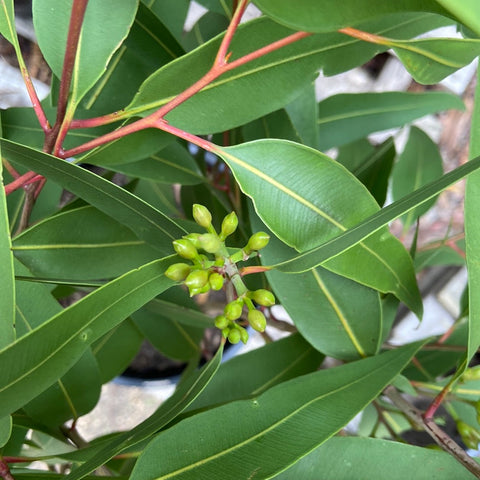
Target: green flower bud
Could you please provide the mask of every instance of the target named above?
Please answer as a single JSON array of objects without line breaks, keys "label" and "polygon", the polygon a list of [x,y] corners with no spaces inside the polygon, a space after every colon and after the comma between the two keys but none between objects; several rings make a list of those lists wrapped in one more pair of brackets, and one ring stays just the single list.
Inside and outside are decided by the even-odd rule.
[{"label": "green flower bud", "polygon": [[248,340],[249,336],[249,335],[246,329],[242,327],[239,327],[240,335],[241,335],[241,339],[242,343],[246,344]]},{"label": "green flower bud", "polygon": [[253,299],[256,303],[262,306],[269,307],[273,306],[275,303],[275,298],[272,292],[269,291],[265,289],[258,289],[258,290],[251,292],[250,291],[249,297]]},{"label": "green flower bud", "polygon": [[239,343],[239,342],[241,339],[241,334],[239,330],[235,328],[233,329],[231,329],[228,334],[228,339],[230,343],[235,344]]},{"label": "green flower bud", "polygon": [[253,329],[259,332],[263,332],[265,330],[266,326],[266,319],[264,315],[261,311],[257,310],[251,310],[248,312],[248,316],[247,318],[249,323]]},{"label": "green flower bud", "polygon": [[478,444],[480,440],[480,433],[474,428],[468,424],[460,420],[455,423],[457,423],[457,429],[462,438],[463,441],[467,447],[475,450],[478,448]]},{"label": "green flower bud", "polygon": [[208,271],[202,270],[193,270],[186,278],[185,283],[189,289],[202,289],[208,282],[209,275]]},{"label": "green flower bud", "polygon": [[201,226],[207,229],[211,226],[212,216],[208,209],[204,206],[199,204],[193,204],[193,216],[196,223]]},{"label": "green flower bud", "polygon": [[229,326],[230,322],[224,315],[218,315],[215,319],[215,325],[218,329],[223,330],[225,329]]},{"label": "green flower bud", "polygon": [[177,263],[170,266],[165,272],[165,276],[170,279],[174,281],[181,281],[185,279],[191,271],[191,267],[184,263]]},{"label": "green flower bud", "polygon": [[228,236],[234,233],[238,225],[238,219],[235,213],[236,212],[232,212],[226,216],[225,217],[222,222],[220,237],[223,240]]},{"label": "green flower bud", "polygon": [[223,338],[227,338],[231,329],[229,328],[231,327],[227,327],[223,329],[222,330],[222,334]]},{"label": "green flower bud", "polygon": [[212,289],[216,291],[221,290],[223,286],[224,282],[224,277],[218,273],[216,272],[210,274],[209,278],[209,282]]},{"label": "green flower bud", "polygon": [[188,259],[194,259],[198,257],[198,252],[194,245],[190,240],[186,239],[178,239],[173,242],[174,250],[182,257]]},{"label": "green flower bud", "polygon": [[201,235],[202,234],[196,233],[191,233],[183,237],[183,239],[186,239],[190,241],[197,249],[200,248],[201,248],[201,246],[198,240]]},{"label": "green flower bud", "polygon": [[244,250],[248,253],[247,254],[253,251],[257,251],[262,249],[267,246],[269,241],[270,237],[267,233],[263,232],[257,232],[251,236]]},{"label": "green flower bud", "polygon": [[200,236],[198,240],[201,247],[204,251],[211,253],[216,253],[221,249],[222,243],[216,234],[207,233]]},{"label": "green flower bud", "polygon": [[243,308],[243,302],[236,300],[227,304],[224,309],[224,314],[226,318],[232,321],[236,320],[237,319],[241,316]]},{"label": "green flower bud", "polygon": [[464,373],[461,380],[466,381],[479,380],[480,378],[480,365],[477,365],[477,366],[470,368],[467,369]]},{"label": "green flower bud", "polygon": [[189,288],[189,291],[190,297],[201,294],[206,293],[210,290],[210,285],[207,283],[204,287],[200,288]]}]

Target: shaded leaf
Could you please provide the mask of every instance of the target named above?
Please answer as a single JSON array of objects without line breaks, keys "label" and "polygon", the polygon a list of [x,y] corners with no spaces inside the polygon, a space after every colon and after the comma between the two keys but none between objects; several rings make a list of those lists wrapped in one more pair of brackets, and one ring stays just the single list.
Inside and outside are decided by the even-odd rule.
[{"label": "shaded leaf", "polygon": [[350,480],[354,478],[358,480],[402,480],[406,478],[414,478],[418,480],[449,480],[454,478],[460,480],[472,480],[476,478],[451,456],[444,452],[401,443],[378,439],[355,437],[334,437],[302,459],[293,466],[275,478],[279,480],[319,480],[319,473],[324,478],[331,478],[337,480]]},{"label": "shaded leaf", "polygon": [[[138,5],[138,0],[125,0],[120,4],[115,0],[90,0],[85,13],[72,79],[72,103],[77,103],[102,75],[113,54],[118,48],[127,35],[134,18]],[[33,18],[37,39],[43,54],[56,77],[61,78],[71,12],[73,0],[58,2],[54,0],[33,0]],[[107,37],[104,32],[108,32]]]},{"label": "shaded leaf", "polygon": [[142,0],[144,4],[148,6],[157,17],[162,20],[176,38],[180,38],[183,33],[184,26],[188,11],[190,2],[189,0]]},{"label": "shaded leaf", "polygon": [[0,417],[18,409],[43,391],[68,370],[82,355],[89,345],[107,332],[143,305],[173,284],[162,274],[169,265],[175,261],[175,257],[153,261],[108,283],[48,320],[14,343],[0,351],[0,363],[10,367],[0,370]]},{"label": "shaded leaf", "polygon": [[[252,198],[256,210],[263,222],[282,240],[299,251],[305,251],[331,239],[347,230],[378,210],[378,205],[361,183],[342,166],[322,153],[299,144],[278,140],[262,140],[226,148],[216,147],[215,152],[227,162],[245,194]],[[327,269],[380,291],[393,293],[420,316],[422,307],[410,257],[400,242],[385,229],[342,255],[324,264]],[[351,208],[353,202],[355,209]]]},{"label": "shaded leaf", "polygon": [[455,95],[443,92],[428,92],[420,93],[398,92],[377,93],[341,94],[331,96],[319,103],[319,114],[318,123],[320,140],[319,141],[320,149],[325,150],[335,146],[339,146],[361,138],[371,133],[401,126],[425,115],[443,110],[454,109],[464,110],[464,105],[461,99]]},{"label": "shaded leaf", "polygon": [[12,420],[11,416],[7,416],[0,418],[0,448],[4,446],[9,440],[12,432]]},{"label": "shaded leaf", "polygon": [[265,138],[273,138],[282,139],[300,142],[300,138],[293,125],[286,111],[282,109],[267,115],[248,124],[242,128],[244,139],[246,141],[250,141]]},{"label": "shaded leaf", "polygon": [[478,3],[474,0],[463,0],[461,3],[454,0],[436,0],[438,4],[442,5],[446,9],[464,24],[472,30],[475,31],[478,36],[480,36],[480,17],[478,13]]},{"label": "shaded leaf", "polygon": [[[233,402],[188,418],[160,434],[148,445],[138,460],[131,475],[132,480],[175,478],[183,479],[216,478],[220,472],[235,471],[236,478],[248,478],[253,475],[259,479],[270,478],[283,470],[329,438],[370,402],[403,367],[419,347],[417,343],[398,350],[342,366],[305,375],[278,385],[253,399]],[[294,438],[295,442],[284,442],[289,438]],[[183,439],[179,448],[178,438]]]},{"label": "shaded leaf", "polygon": [[[392,196],[394,201],[399,199],[428,183],[442,176],[443,172],[442,159],[437,145],[431,140],[429,136],[417,127],[411,127],[409,137],[407,143],[394,168],[392,179]],[[424,203],[420,207],[409,211],[407,215],[401,218],[405,231],[415,222],[417,218],[427,212],[437,200],[433,199]]]},{"label": "shaded leaf", "polygon": [[80,167],[57,158],[14,143],[1,138],[1,143],[3,155],[10,160],[34,171],[63,186],[130,229],[141,239],[145,240],[154,246],[161,252],[165,254],[171,253],[171,242],[185,233],[174,221],[142,200],[110,182]]},{"label": "shaded leaf", "polygon": [[13,246],[13,253],[38,277],[67,279],[72,280],[97,280],[115,277],[158,257],[158,251],[138,238],[132,231],[93,207],[85,206],[50,217],[38,223],[15,238]]},{"label": "shaded leaf", "polygon": [[78,480],[85,477],[90,472],[130,446],[137,444],[151,436],[178,416],[203,390],[210,381],[218,369],[222,359],[223,347],[221,347],[210,361],[200,370],[187,377],[177,388],[174,394],[163,403],[151,416],[131,430],[121,434],[90,458],[82,465],[70,473],[70,480]]},{"label": "shaded leaf", "polygon": [[480,157],[476,157],[469,162],[444,175],[439,179],[406,196],[402,199],[389,205],[339,236],[321,245],[274,266],[278,270],[292,273],[305,271],[325,262],[360,242],[395,219],[432,198],[451,185],[480,168]]}]

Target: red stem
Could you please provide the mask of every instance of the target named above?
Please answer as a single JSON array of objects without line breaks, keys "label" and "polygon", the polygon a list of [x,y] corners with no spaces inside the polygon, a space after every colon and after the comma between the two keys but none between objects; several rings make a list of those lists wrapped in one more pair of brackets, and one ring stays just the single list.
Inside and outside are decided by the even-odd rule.
[{"label": "red stem", "polygon": [[0,459],[0,477],[5,480],[15,480],[13,476],[11,475],[10,470],[8,465],[4,459]]},{"label": "red stem", "polygon": [[454,375],[452,378],[442,390],[434,399],[424,414],[422,415],[425,420],[433,419],[435,413],[451,389],[453,384],[456,382],[456,378]]},{"label": "red stem", "polygon": [[26,88],[32,104],[33,108],[38,120],[41,127],[44,132],[47,133],[50,131],[51,127],[43,109],[30,76],[27,69],[24,65],[20,65],[20,69]]},{"label": "red stem", "polygon": [[366,32],[349,27],[348,27],[337,30],[339,33],[343,33],[351,37],[355,38],[372,43],[384,45],[390,45],[390,42],[386,38]]},{"label": "red stem", "polygon": [[8,195],[19,188],[23,187],[24,185],[38,175],[34,172],[30,171],[21,176],[17,178],[9,184],[8,183],[5,187],[5,191],[6,195]]}]

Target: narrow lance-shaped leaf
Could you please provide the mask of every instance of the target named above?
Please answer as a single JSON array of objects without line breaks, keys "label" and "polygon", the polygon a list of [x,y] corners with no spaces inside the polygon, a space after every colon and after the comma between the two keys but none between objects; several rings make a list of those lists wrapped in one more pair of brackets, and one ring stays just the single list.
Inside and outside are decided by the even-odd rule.
[{"label": "narrow lance-shaped leaf", "polygon": [[[282,471],[329,438],[342,427],[380,393],[383,388],[401,371],[420,345],[412,344],[400,349],[338,367],[305,375],[283,383],[250,400],[237,401],[188,418],[160,434],[148,446],[138,460],[131,475],[131,480],[170,479],[186,480],[204,478],[219,478],[219,472],[235,472],[236,478],[246,478],[267,479]],[[284,439],[295,439],[289,443]]]},{"label": "narrow lance-shaped leaf", "polygon": [[9,42],[13,44],[17,42],[17,38],[15,29],[14,14],[14,7],[13,0],[0,0],[0,32]]},{"label": "narrow lance-shaped leaf", "polygon": [[410,93],[406,92],[383,92],[381,93],[341,94],[331,96],[320,102],[318,106],[319,112],[318,122],[319,136],[319,149],[324,150],[346,144],[375,132],[401,126],[423,116],[443,110],[456,109],[462,110],[466,107],[458,96],[443,92]]},{"label": "narrow lance-shaped leaf", "polygon": [[439,179],[430,183],[413,192],[402,199],[389,205],[371,216],[354,227],[321,245],[278,264],[272,267],[284,272],[293,273],[303,272],[324,263],[350,248],[381,229],[390,222],[436,196],[451,185],[480,168],[480,156],[467,163],[444,175]]},{"label": "narrow lance-shaped leaf", "polygon": [[157,295],[173,285],[172,281],[165,277],[164,271],[177,257],[170,257],[165,259],[157,260],[132,271],[110,282],[48,320],[14,343],[0,351],[0,364],[10,366],[0,370],[0,417],[15,411],[43,391],[67,371],[80,357],[89,345]]},{"label": "narrow lance-shaped leaf", "polygon": [[334,31],[344,27],[354,26],[363,21],[393,14],[398,14],[406,12],[430,12],[448,16],[450,13],[435,0],[407,0],[397,1],[371,0],[343,0],[340,9],[337,0],[301,0],[295,3],[288,0],[254,0],[255,4],[265,13],[280,23],[295,29],[316,32]]},{"label": "narrow lance-shaped leaf", "polygon": [[185,234],[184,230],[168,217],[131,193],[93,173],[66,161],[4,139],[0,139],[3,155],[10,160],[38,173],[66,188],[130,229],[141,239],[145,240],[165,255],[172,252],[171,242]]},{"label": "narrow lance-shaped leaf", "polygon": [[[344,232],[378,210],[378,205],[364,185],[342,166],[322,153],[299,144],[278,140],[262,140],[226,148],[216,147],[216,153],[224,159],[232,170],[243,191],[252,198],[256,210],[263,222],[282,240],[299,251],[306,251]],[[393,293],[420,316],[422,311],[422,305],[410,257],[400,242],[385,229],[340,256],[324,264],[326,268],[379,291]]]},{"label": "narrow lance-shaped leaf", "polygon": [[173,395],[169,398],[149,417],[130,431],[125,432],[115,438],[78,468],[73,471],[69,476],[71,480],[79,480],[99,466],[105,463],[128,447],[147,439],[177,417],[185,408],[192,403],[208,384],[219,368],[222,359],[223,349],[222,345],[211,360],[200,370],[187,377],[178,387]]},{"label": "narrow lance-shaped leaf", "polygon": [[[480,345],[480,229],[480,225],[478,221],[478,211],[480,203],[480,172],[476,172],[467,179],[465,198],[465,226],[466,256],[468,275],[469,319],[469,329],[466,360],[464,365],[466,367]],[[480,155],[480,80],[476,88],[474,110],[472,119],[470,145],[470,156]],[[478,159],[468,161],[467,165]],[[476,77],[480,79],[480,72]]]},{"label": "narrow lance-shaped leaf", "polygon": [[[110,59],[127,35],[135,16],[139,0],[124,0],[120,3],[116,0],[89,0],[82,26],[82,32],[79,42],[72,80],[72,96],[71,101],[76,104],[103,74]],[[43,54],[57,78],[61,78],[71,12],[73,0],[66,0],[59,2],[55,0],[33,0],[33,17],[36,35]]]}]

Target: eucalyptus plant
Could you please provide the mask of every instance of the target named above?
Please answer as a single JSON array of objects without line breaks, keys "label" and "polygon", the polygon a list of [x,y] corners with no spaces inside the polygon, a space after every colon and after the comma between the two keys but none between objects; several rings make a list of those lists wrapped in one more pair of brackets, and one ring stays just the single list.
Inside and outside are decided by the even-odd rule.
[{"label": "eucalyptus plant", "polygon": [[[343,0],[251,0],[262,13],[257,19],[242,22],[249,0],[200,0],[207,11],[187,34],[183,30],[190,2],[186,0],[33,0],[33,22],[40,49],[52,72],[51,94],[40,102],[27,69],[15,29],[13,0],[0,0],[0,33],[13,45],[33,108],[11,108],[1,112],[0,265],[0,474],[3,479],[91,478],[98,474],[136,480],[159,479],[423,478],[460,479],[480,478],[480,467],[463,448],[479,448],[479,370],[470,363],[480,344],[480,173],[479,89],[473,110],[469,162],[444,174],[438,145],[411,123],[419,117],[465,106],[459,96],[443,91],[338,94],[316,102],[314,82],[319,73],[328,77],[361,66],[380,53],[392,50],[418,84],[434,85],[480,55],[480,9],[476,0]],[[103,384],[124,372],[145,338],[166,355],[188,364],[173,395],[136,428],[84,442],[76,421],[95,407]],[[434,264],[466,265],[469,280],[455,324],[444,335],[395,347],[388,340],[401,302],[421,320],[424,306],[415,277],[419,270]],[[428,247],[402,243],[388,229],[393,219],[400,219],[404,232],[422,230],[421,218],[444,190],[466,176],[465,234],[436,239]],[[246,342],[255,329],[265,338],[265,346],[221,363],[223,350],[229,343]],[[367,138],[371,133],[395,127],[409,131],[406,148],[398,153],[391,137],[379,145]],[[216,317],[201,310],[196,299],[215,290],[224,292],[224,311]],[[221,329],[218,351],[201,367],[202,340],[207,329]],[[412,427],[426,431],[439,450],[408,445],[401,434]],[[456,25],[462,38],[417,38],[445,25]],[[438,423],[444,414],[454,421],[463,443],[457,443]],[[271,341],[270,329],[276,326],[295,331],[281,340]],[[279,321],[272,308],[275,302],[284,308],[294,324]],[[412,403],[419,393],[432,403],[422,412]],[[51,473],[37,472],[35,460],[48,464]],[[360,426],[344,429],[361,412]],[[390,181],[393,203],[385,204]]]}]

